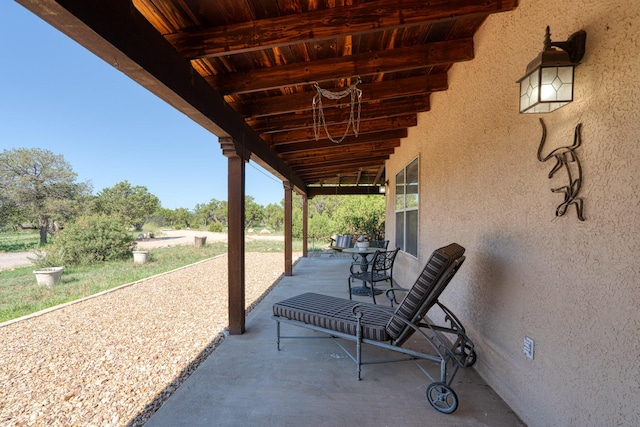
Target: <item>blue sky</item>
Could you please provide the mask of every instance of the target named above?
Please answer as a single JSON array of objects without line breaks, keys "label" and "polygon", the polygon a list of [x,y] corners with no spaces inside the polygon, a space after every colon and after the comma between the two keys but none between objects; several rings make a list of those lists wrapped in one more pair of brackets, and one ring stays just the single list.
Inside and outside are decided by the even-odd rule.
[{"label": "blue sky", "polygon": [[[171,209],[182,207],[192,210],[197,203],[206,203],[212,199],[227,200],[227,159],[223,156],[216,137],[84,48],[15,2],[0,1],[0,151],[15,148],[43,148],[63,156],[78,175],[78,181],[91,181],[95,193],[126,179],[133,185],[144,186],[161,200],[163,207]],[[280,181],[251,162],[246,168],[246,194],[254,197],[258,204],[279,203],[283,197],[283,187]]]}]

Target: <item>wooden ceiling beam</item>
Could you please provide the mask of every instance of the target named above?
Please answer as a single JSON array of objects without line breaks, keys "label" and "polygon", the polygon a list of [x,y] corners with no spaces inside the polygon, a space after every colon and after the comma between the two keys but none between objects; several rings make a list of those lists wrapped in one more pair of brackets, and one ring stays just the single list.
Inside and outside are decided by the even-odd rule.
[{"label": "wooden ceiling beam", "polygon": [[305,172],[306,171],[296,171],[304,180],[312,180],[316,182],[321,179],[325,178],[330,178],[339,175],[343,178],[349,177],[354,178],[357,176],[360,168],[371,167],[377,167],[380,163],[380,161],[366,160],[356,161],[352,163],[350,168],[348,168],[344,165],[334,166],[330,166],[323,168]]},{"label": "wooden ceiling beam", "polygon": [[[417,95],[423,95],[448,89],[447,73],[428,75],[397,79],[359,85],[358,88],[362,90],[362,100],[363,108],[368,102],[388,99],[401,98]],[[312,110],[312,100],[316,92],[315,91],[298,93],[288,95],[274,96],[229,103],[243,117],[251,118]],[[328,104],[327,109],[332,108]]]},{"label": "wooden ceiling beam", "polygon": [[366,153],[383,150],[394,149],[400,145],[400,139],[396,140],[381,141],[371,142],[367,142],[359,144],[353,144],[344,146],[335,144],[331,147],[325,148],[320,148],[315,150],[295,152],[283,154],[282,158],[288,163],[292,161],[301,160],[314,161],[318,157],[342,155],[351,158],[358,155],[362,155]]},{"label": "wooden ceiling beam", "polygon": [[[358,137],[365,134],[417,126],[417,115],[415,114],[361,121],[359,126]],[[271,146],[277,146],[283,144],[289,144],[311,140],[315,140],[315,132],[313,128],[304,128],[300,129],[262,135],[262,139]],[[347,124],[339,124],[327,124],[326,130],[322,125],[319,130],[321,138],[326,138],[327,132],[335,139],[339,140],[347,130],[349,134],[354,134],[353,129],[349,128]]]},{"label": "wooden ceiling beam", "polygon": [[[394,99],[383,102],[363,104],[361,107],[361,120],[365,121],[404,115],[414,113],[429,111],[430,107],[429,96],[425,96]],[[311,111],[298,114],[290,114],[279,116],[274,116],[264,117],[246,121],[255,131],[262,134],[283,132],[297,129],[310,128],[314,127],[313,115]],[[324,116],[327,123],[346,123],[349,117],[349,108],[344,108],[340,109],[336,108],[331,108],[324,111]]]},{"label": "wooden ceiling beam", "polygon": [[[352,169],[356,163],[353,159],[343,159],[345,158],[339,160],[323,162],[314,161],[314,163],[298,165],[293,167],[297,173],[302,174],[320,170],[320,171],[338,167]],[[380,162],[388,159],[390,155],[376,155],[377,153],[366,157],[366,161],[373,162],[367,165],[378,165]]]},{"label": "wooden ceiling beam", "polygon": [[296,63],[272,67],[260,68],[244,72],[206,76],[205,79],[219,92],[227,95],[269,90],[292,86],[326,82],[357,76],[363,77],[377,74],[416,70],[440,65],[472,60],[474,56],[473,38],[463,38],[383,51],[343,56],[314,61]]},{"label": "wooden ceiling beam", "polygon": [[378,170],[375,177],[373,181],[373,183],[378,183],[383,184],[384,182],[382,181],[384,177],[383,174],[385,170],[385,168],[384,163]]},{"label": "wooden ceiling beam", "polygon": [[385,194],[380,192],[380,185],[352,186],[332,186],[326,185],[324,186],[318,186],[308,187],[307,196],[310,199],[316,196],[325,195],[373,195],[384,196]]},{"label": "wooden ceiling beam", "polygon": [[392,2],[380,0],[347,6],[291,14],[272,18],[246,22],[201,30],[187,31],[164,35],[183,57],[190,59],[232,55],[273,48],[298,43],[310,43],[348,35],[352,36],[405,27],[428,24],[440,21],[457,19],[463,16],[481,15],[512,10],[517,6],[517,0],[432,0],[428,2],[417,0],[399,0]]},{"label": "wooden ceiling beam", "polygon": [[327,139],[321,139],[317,141],[310,141],[293,144],[286,144],[272,147],[281,156],[288,153],[308,151],[312,151],[324,148],[339,147],[345,147],[351,145],[355,145],[371,143],[381,141],[397,140],[408,137],[408,133],[407,129],[399,129],[387,131],[360,135],[357,138],[352,135],[347,136],[344,141],[339,144],[334,143]]},{"label": "wooden ceiling beam", "polygon": [[[350,156],[345,156],[343,152],[336,154],[327,154],[301,158],[296,158],[286,161],[288,165],[293,168],[303,167],[309,164],[313,164],[317,163],[326,164],[340,162],[347,162],[351,161]],[[373,157],[382,157],[392,155],[395,149],[394,147],[390,147],[382,149],[363,151],[363,153],[369,153]]]},{"label": "wooden ceiling beam", "polygon": [[[327,182],[331,180],[336,180],[336,183],[338,183],[338,178],[340,184],[355,184],[355,180],[357,176],[358,171],[357,169],[351,172],[346,172],[342,170],[324,171],[319,171],[316,173],[311,173],[304,176],[304,179],[311,181],[315,183]],[[363,177],[362,181],[373,184],[372,174],[367,172],[365,177]]]},{"label": "wooden ceiling beam", "polygon": [[372,183],[373,178],[372,174],[360,169],[369,168],[372,166],[376,166],[380,163],[375,163],[371,162],[354,165],[355,169],[349,170],[343,166],[339,166],[334,168],[330,167],[307,172],[303,171],[298,171],[304,179],[312,180],[317,183],[323,180],[334,178],[340,175],[343,183],[349,182],[350,183],[355,183],[359,174],[360,174],[362,182],[368,183]]},{"label": "wooden ceiling beam", "polygon": [[388,157],[382,156],[370,157],[360,162],[335,162],[319,165],[321,164],[314,164],[306,166],[300,166],[295,168],[296,172],[302,176],[304,175],[309,176],[323,173],[327,173],[331,176],[335,176],[337,174],[342,174],[342,176],[356,176],[354,175],[358,170],[358,168],[375,168],[386,161]]}]

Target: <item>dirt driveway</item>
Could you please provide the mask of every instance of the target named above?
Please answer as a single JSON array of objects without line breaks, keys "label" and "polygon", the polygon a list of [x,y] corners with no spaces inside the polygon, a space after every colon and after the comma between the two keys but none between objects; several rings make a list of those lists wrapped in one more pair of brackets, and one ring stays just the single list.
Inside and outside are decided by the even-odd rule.
[{"label": "dirt driveway", "polygon": [[[210,243],[217,242],[226,242],[228,239],[226,233],[217,233],[204,231],[190,230],[163,230],[155,234],[156,238],[139,240],[137,246],[140,249],[149,249],[172,246],[194,244],[194,237],[207,237],[206,241]],[[0,253],[0,271],[12,269],[32,265],[31,259],[35,256],[33,252],[11,252],[9,253]],[[246,240],[268,240],[283,241],[283,236],[274,236],[267,234],[246,234]]]},{"label": "dirt driveway", "polygon": [[[148,249],[171,246],[184,245],[193,245],[195,237],[207,237],[206,243],[221,242],[228,242],[228,237],[226,233],[221,233],[192,230],[163,230],[155,235],[156,237],[149,239],[139,239],[137,246],[141,249]],[[245,238],[247,241],[256,240],[262,240],[283,241],[284,236],[273,236],[269,234],[247,234]]]},{"label": "dirt driveway", "polygon": [[0,253],[0,271],[5,270],[10,270],[15,268],[20,267],[31,265],[31,258],[35,257],[35,254],[31,252],[11,252],[7,253]]}]

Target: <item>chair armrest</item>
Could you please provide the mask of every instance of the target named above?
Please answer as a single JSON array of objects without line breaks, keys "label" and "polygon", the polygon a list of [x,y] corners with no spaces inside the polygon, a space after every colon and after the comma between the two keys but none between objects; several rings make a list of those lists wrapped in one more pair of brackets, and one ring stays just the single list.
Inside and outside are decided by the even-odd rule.
[{"label": "chair armrest", "polygon": [[445,305],[437,301],[436,303],[445,314],[445,322],[449,322],[451,324],[451,328],[459,333],[459,334],[464,335],[465,333],[465,329],[459,319],[454,315],[452,311],[448,309]]},{"label": "chair armrest", "polygon": [[[459,366],[464,367],[460,360],[456,358],[454,353],[447,344],[446,340],[443,339],[438,332],[431,324],[420,322],[417,325],[406,319],[382,307],[369,304],[361,304],[353,305],[352,312],[358,323],[358,330],[361,330],[362,314],[360,308],[366,306],[368,310],[378,311],[385,314],[390,315],[389,320],[396,319],[411,329],[425,340],[443,361],[446,357],[449,357],[456,361]],[[430,338],[421,328],[427,328],[432,336]]]},{"label": "chair armrest", "polygon": [[394,286],[394,287],[387,289],[385,293],[390,302],[390,306],[393,307],[394,302],[398,303],[398,301],[395,295],[395,291],[402,292],[408,292],[411,290],[407,288],[398,287]]}]

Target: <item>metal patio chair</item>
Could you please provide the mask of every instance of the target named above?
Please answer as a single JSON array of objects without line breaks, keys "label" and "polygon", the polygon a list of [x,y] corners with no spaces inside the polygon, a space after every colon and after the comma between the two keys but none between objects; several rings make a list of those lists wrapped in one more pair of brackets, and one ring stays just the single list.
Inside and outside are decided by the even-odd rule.
[{"label": "metal patio chair", "polygon": [[350,275],[348,279],[349,295],[349,299],[352,299],[352,282],[355,280],[361,280],[364,286],[370,285],[369,293],[372,298],[374,304],[376,304],[376,294],[382,294],[381,290],[375,288],[375,284],[383,282],[389,282],[390,287],[393,287],[393,270],[395,259],[400,248],[399,247],[391,251],[376,251],[371,262],[367,263],[365,268],[363,263],[353,262],[350,268]]},{"label": "metal patio chair", "polygon": [[386,250],[388,248],[389,240],[371,240],[370,243],[370,247],[377,248],[385,249]]}]

